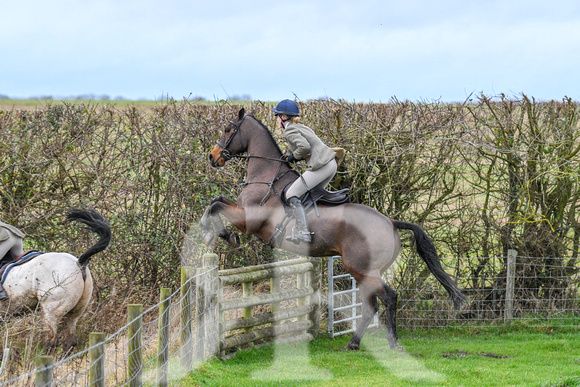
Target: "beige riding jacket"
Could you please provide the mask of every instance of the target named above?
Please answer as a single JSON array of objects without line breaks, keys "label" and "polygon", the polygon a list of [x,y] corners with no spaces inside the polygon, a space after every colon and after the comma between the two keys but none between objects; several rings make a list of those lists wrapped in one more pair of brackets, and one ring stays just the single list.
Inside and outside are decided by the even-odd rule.
[{"label": "beige riding jacket", "polygon": [[25,234],[14,226],[7,224],[1,221],[0,222],[0,243],[6,240],[10,237],[6,230],[10,231],[18,237],[20,238],[24,238]]},{"label": "beige riding jacket", "polygon": [[306,160],[309,170],[316,170],[327,164],[336,157],[336,153],[330,148],[322,142],[312,129],[300,123],[289,123],[284,130],[284,136],[288,143],[290,149],[297,160]]}]

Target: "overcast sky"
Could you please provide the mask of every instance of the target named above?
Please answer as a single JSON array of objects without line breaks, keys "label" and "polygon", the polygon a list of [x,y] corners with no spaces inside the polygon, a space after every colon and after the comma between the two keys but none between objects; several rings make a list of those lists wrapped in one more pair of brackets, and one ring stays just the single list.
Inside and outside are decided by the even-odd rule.
[{"label": "overcast sky", "polygon": [[197,96],[212,100],[246,95],[255,100],[272,101],[297,97],[300,101],[324,97],[360,102],[387,102],[393,97],[415,101],[464,101],[471,93],[516,96],[524,93],[539,100],[560,99],[567,96],[580,101],[580,1],[490,0],[483,1],[425,0],[308,0],[304,1],[210,0],[2,0],[0,8],[0,94],[20,98],[50,95],[59,98],[84,94],[105,95],[130,99],[160,99],[162,95],[180,99]]}]

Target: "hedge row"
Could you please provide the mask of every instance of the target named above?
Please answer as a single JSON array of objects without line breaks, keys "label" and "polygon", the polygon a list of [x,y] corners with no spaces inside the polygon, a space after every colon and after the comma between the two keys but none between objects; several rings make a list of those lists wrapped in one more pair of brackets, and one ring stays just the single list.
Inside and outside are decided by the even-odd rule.
[{"label": "hedge row", "polygon": [[[507,248],[516,248],[520,255],[578,258],[580,231],[578,208],[580,192],[580,136],[578,104],[570,100],[542,102],[523,96],[515,99],[502,96],[491,99],[483,95],[462,104],[426,103],[394,100],[383,104],[362,104],[331,100],[300,103],[304,122],[316,130],[330,146],[343,146],[348,154],[331,186],[336,189],[350,187],[354,202],[366,204],[394,218],[419,223],[430,233],[443,255],[485,257],[504,253]],[[185,260],[197,257],[205,250],[197,235],[197,224],[211,198],[221,194],[235,199],[244,177],[244,162],[234,160],[218,172],[208,166],[207,155],[225,124],[234,117],[241,106],[229,104],[203,104],[173,101],[151,108],[120,107],[108,105],[54,103],[33,111],[9,110],[0,112],[0,218],[17,226],[28,234],[26,247],[82,253],[93,237],[62,223],[66,209],[89,204],[110,220],[114,234],[113,247],[92,263],[101,291],[112,291],[126,282],[133,287],[148,288],[174,281],[177,267]],[[243,238],[244,244],[237,252],[222,244],[218,246],[224,266],[255,264],[268,259],[269,250],[251,238]],[[270,104],[254,101],[245,108],[272,129],[275,123]],[[278,130],[273,133],[283,143]],[[570,260],[571,271],[576,261]]]}]

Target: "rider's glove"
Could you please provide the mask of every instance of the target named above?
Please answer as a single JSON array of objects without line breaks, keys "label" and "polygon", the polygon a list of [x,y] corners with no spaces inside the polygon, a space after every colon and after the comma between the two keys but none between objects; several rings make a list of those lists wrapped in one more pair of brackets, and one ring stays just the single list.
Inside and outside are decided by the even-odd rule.
[{"label": "rider's glove", "polygon": [[290,153],[288,154],[283,156],[283,160],[284,158],[287,162],[292,163],[296,161],[296,159],[293,154],[294,153]]}]

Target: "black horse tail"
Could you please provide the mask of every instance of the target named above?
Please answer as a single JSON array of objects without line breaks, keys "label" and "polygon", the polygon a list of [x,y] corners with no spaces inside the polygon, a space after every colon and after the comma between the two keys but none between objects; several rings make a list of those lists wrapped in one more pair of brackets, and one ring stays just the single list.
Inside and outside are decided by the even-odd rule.
[{"label": "black horse tail", "polygon": [[110,242],[112,236],[110,227],[106,220],[94,209],[89,209],[85,210],[72,210],[67,213],[67,221],[74,221],[82,223],[86,226],[85,228],[95,233],[100,237],[98,241],[78,258],[78,262],[84,272],[85,267],[89,264],[89,261],[92,256],[106,249]]},{"label": "black horse tail", "polygon": [[459,310],[463,302],[466,302],[466,297],[451,278],[444,270],[442,266],[435,247],[432,241],[421,227],[415,224],[411,223],[394,220],[391,220],[394,226],[398,229],[405,229],[413,231],[417,250],[420,256],[437,279],[448,292],[454,304],[455,309]]}]

